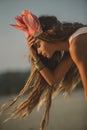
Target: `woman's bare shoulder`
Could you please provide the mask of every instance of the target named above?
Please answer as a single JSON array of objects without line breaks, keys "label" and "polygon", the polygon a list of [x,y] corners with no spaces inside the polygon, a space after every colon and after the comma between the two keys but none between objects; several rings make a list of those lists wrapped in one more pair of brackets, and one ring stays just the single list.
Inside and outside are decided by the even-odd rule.
[{"label": "woman's bare shoulder", "polygon": [[[76,58],[76,59],[79,58],[80,59],[82,57],[86,55],[87,58],[87,33],[84,34],[81,34],[73,39],[71,42],[71,44],[70,43],[69,52],[70,52],[72,58],[75,59]],[[77,57],[77,58],[76,57]]]},{"label": "woman's bare shoulder", "polygon": [[83,47],[87,46],[87,33],[83,34],[81,34],[76,37],[72,39],[71,43],[69,44],[69,48],[70,50],[75,47],[75,48],[78,47],[83,46]]}]

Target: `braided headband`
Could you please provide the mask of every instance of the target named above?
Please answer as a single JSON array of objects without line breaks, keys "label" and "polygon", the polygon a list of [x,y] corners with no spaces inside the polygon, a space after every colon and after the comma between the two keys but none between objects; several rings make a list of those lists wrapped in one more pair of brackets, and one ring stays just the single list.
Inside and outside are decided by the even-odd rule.
[{"label": "braided headband", "polygon": [[43,31],[42,31],[40,23],[38,18],[36,17],[38,16],[36,16],[29,11],[28,10],[24,10],[20,16],[16,16],[15,18],[16,22],[16,24],[11,24],[11,26],[15,27],[15,28],[24,32],[26,36],[27,37],[32,36],[36,37],[40,35]]}]

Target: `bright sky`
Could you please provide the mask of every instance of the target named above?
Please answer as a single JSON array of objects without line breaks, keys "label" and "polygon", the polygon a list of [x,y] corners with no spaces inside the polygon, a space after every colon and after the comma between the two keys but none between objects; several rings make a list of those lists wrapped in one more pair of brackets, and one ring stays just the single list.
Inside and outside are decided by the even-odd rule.
[{"label": "bright sky", "polygon": [[60,21],[76,22],[80,22],[86,24],[87,24],[87,0],[0,0],[0,73],[7,71],[24,70],[29,69],[28,56],[28,49],[26,45],[26,41],[24,33],[13,28],[8,24],[16,23],[15,22],[14,17],[21,14],[21,12],[25,9],[31,10],[32,12],[38,16],[43,14],[54,15],[58,17]]}]

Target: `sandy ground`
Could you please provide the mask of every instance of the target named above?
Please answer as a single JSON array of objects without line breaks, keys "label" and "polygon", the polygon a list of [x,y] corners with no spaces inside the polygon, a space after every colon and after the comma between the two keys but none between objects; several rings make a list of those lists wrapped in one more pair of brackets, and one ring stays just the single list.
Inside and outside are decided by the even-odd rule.
[{"label": "sandy ground", "polygon": [[[51,109],[50,114],[50,118],[48,126],[44,129],[47,130],[87,130],[87,102],[85,100],[83,90],[75,91],[74,89],[74,92],[68,97],[64,99],[65,98],[61,95],[58,96],[53,100]],[[43,110],[44,112],[44,107],[42,107],[40,111],[41,112],[37,112],[37,109],[33,110],[33,111],[30,115],[30,116],[25,119],[20,121],[21,120],[11,120],[7,122],[8,123],[2,125],[2,121],[5,119],[6,115],[0,116],[0,130],[39,130],[40,122],[42,118]]]}]

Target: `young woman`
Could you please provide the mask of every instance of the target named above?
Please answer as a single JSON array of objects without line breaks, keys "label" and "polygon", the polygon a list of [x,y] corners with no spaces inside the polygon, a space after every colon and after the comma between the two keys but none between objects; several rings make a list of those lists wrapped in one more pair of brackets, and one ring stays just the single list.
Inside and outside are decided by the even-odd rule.
[{"label": "young woman", "polygon": [[2,106],[1,113],[5,111],[17,101],[23,94],[29,90],[29,95],[27,99],[23,102],[16,106],[13,110],[9,119],[12,118],[23,118],[29,115],[35,107],[37,104],[38,106],[38,110],[44,103],[46,104],[46,108],[41,124],[40,130],[44,129],[45,124],[48,120],[51,103],[52,98],[56,96],[58,94],[64,89],[66,93],[70,93],[73,88],[75,88],[75,87],[80,80],[81,79],[83,84],[85,96],[87,100],[87,46],[87,26],[79,23],[64,23],[66,22],[61,23],[55,16],[40,16],[39,18],[30,12],[26,11],[22,13],[22,16],[18,17],[16,17],[17,23],[17,25],[11,25],[23,31],[24,31],[27,37],[27,42],[31,59],[32,66],[31,69],[31,74],[24,87],[16,98],[12,100],[9,104],[5,104],[3,108]]},{"label": "young woman", "polygon": [[48,59],[52,57],[55,52],[60,51],[68,52],[71,55],[67,57],[63,57],[60,62],[60,63],[56,68],[54,71],[50,71],[45,65],[39,71],[40,73],[50,86],[53,86],[65,77],[66,74],[72,65],[73,64],[75,64],[80,74],[81,79],[83,84],[86,100],[87,100],[87,59],[87,48],[86,50],[87,44],[87,26],[85,27],[82,25],[78,23],[70,24],[72,23],[61,23],[53,16],[43,16],[39,18],[39,20],[41,24],[42,30],[44,30],[42,34],[41,34],[36,38],[32,37],[32,36],[28,38],[28,45],[30,50],[30,54],[32,57],[35,63],[36,67],[43,66],[43,65],[40,60],[38,62],[38,57],[35,51],[32,47],[34,45],[36,46],[37,52],[37,53],[42,55],[44,57],[48,58]]}]

